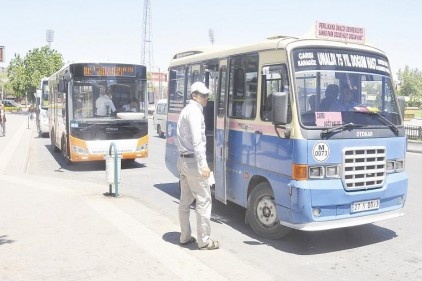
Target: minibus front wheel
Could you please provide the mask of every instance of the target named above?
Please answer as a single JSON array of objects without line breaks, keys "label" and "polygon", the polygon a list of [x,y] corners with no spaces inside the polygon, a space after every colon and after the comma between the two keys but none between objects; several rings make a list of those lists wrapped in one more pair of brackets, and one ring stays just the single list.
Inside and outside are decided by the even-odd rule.
[{"label": "minibus front wheel", "polygon": [[262,237],[270,239],[279,239],[285,237],[289,233],[291,229],[280,224],[274,197],[270,184],[267,182],[260,183],[253,189],[248,198],[247,215],[248,222],[255,233]]}]

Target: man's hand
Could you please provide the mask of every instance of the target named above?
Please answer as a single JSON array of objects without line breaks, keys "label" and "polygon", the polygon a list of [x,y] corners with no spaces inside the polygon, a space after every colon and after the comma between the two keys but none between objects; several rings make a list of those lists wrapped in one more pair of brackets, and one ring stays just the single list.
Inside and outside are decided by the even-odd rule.
[{"label": "man's hand", "polygon": [[206,180],[210,175],[210,171],[209,167],[202,167],[201,170],[202,175]]}]

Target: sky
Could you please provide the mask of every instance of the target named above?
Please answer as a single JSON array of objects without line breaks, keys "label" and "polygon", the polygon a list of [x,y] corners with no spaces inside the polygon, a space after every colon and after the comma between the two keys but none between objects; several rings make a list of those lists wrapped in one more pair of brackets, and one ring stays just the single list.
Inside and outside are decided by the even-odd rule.
[{"label": "sky", "polygon": [[[393,74],[406,66],[422,70],[422,34],[421,28],[422,1],[414,0],[350,0],[262,0],[258,1],[248,0],[150,0],[150,57],[151,71],[166,71],[172,56],[177,52],[200,46],[211,45],[209,30],[213,29],[215,45],[228,45],[232,46],[253,43],[275,35],[303,36],[314,26],[316,21],[361,27],[365,28],[367,42],[385,52],[389,58]],[[17,53],[23,57],[30,50],[47,45],[45,32],[49,29],[54,31],[54,40],[50,46],[61,53],[65,62],[87,61],[100,62],[141,63],[142,53],[142,39],[144,16],[144,0],[66,0],[0,0],[0,46],[5,46],[5,62],[0,63],[0,67],[6,67]]]}]

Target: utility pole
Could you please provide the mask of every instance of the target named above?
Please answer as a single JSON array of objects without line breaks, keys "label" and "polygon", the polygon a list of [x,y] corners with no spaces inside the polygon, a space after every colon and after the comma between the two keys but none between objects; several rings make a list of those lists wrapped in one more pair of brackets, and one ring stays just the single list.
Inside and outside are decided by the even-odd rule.
[{"label": "utility pole", "polygon": [[154,65],[153,60],[152,34],[151,29],[151,1],[149,0],[144,0],[143,16],[142,35],[142,46],[141,59],[141,63],[146,66],[150,69]]},{"label": "utility pole", "polygon": [[148,84],[147,88],[148,94],[148,103],[151,104],[155,103],[155,99],[154,82],[152,78],[152,71],[154,67],[153,50],[152,34],[151,27],[152,23],[151,10],[151,0],[144,0],[143,16],[142,37],[142,48],[141,63],[147,67],[147,71],[150,74],[147,82]]}]

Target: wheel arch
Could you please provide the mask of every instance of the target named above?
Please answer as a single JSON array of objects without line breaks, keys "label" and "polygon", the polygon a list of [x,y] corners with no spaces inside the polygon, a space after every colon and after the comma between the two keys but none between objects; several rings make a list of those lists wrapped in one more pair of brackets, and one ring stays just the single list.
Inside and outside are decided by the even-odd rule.
[{"label": "wheel arch", "polygon": [[[249,183],[247,192],[246,197],[248,199],[250,195],[250,194],[255,187],[259,184],[263,182],[267,182],[270,186],[272,190],[273,188],[270,183],[270,181],[265,177],[260,175],[256,175],[252,177]],[[274,194],[274,191],[273,192]]]}]

